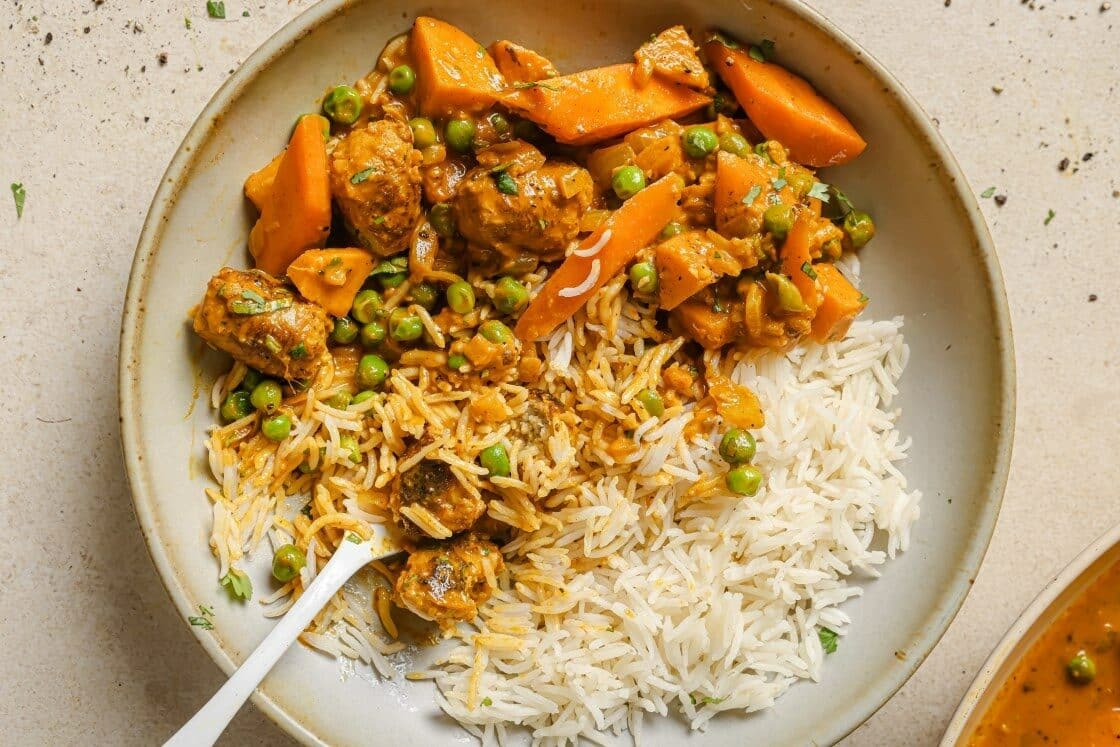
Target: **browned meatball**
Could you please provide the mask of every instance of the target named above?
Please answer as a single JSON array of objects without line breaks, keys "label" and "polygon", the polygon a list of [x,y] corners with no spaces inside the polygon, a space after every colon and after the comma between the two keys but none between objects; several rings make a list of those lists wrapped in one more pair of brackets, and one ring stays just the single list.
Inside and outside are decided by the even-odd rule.
[{"label": "browned meatball", "polygon": [[370,122],[365,128],[352,131],[338,142],[330,158],[331,192],[346,222],[363,245],[381,256],[393,255],[407,248],[411,232],[421,217],[421,177],[419,167],[422,155],[413,148],[411,132],[407,125],[395,119],[383,119]]},{"label": "browned meatball", "polygon": [[473,534],[467,534],[448,542],[440,543],[434,547],[421,549],[411,554],[396,583],[397,599],[402,606],[420,617],[437,622],[444,628],[452,627],[456,622],[473,620],[478,615],[478,606],[488,600],[494,590],[488,578],[496,576],[504,570],[504,562],[496,545]]},{"label": "browned meatball", "polygon": [[559,259],[578,232],[582,216],[590,206],[593,196],[593,180],[586,170],[570,162],[555,160],[549,161],[534,147],[522,141],[513,141],[493,146],[478,155],[479,166],[470,171],[459,186],[453,205],[458,230],[472,245],[491,247],[507,257],[516,257],[526,250],[545,260]]},{"label": "browned meatball", "polygon": [[330,318],[322,308],[299,298],[279,280],[260,270],[241,271],[224,267],[210,280],[202,302],[194,311],[193,330],[211,346],[270,376],[288,379],[306,379],[315,376],[327,348],[327,336],[331,328]]},{"label": "browned meatball", "polygon": [[400,511],[405,508],[424,509],[454,534],[469,530],[486,510],[486,502],[468,492],[454,475],[449,465],[441,461],[425,459],[397,477],[393,483],[390,498],[390,506],[396,520],[406,531],[428,534]]}]

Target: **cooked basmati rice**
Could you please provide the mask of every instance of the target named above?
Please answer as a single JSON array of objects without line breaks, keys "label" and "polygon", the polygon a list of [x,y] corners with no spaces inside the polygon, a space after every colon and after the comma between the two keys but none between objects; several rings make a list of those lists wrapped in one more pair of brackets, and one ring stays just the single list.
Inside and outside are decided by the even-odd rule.
[{"label": "cooked basmati rice", "polygon": [[[846,580],[855,572],[875,577],[878,566],[907,548],[920,501],[896,466],[910,446],[894,429],[898,413],[890,407],[908,355],[899,320],[856,322],[845,339],[825,345],[802,344],[787,353],[705,355],[707,373],[723,375],[757,393],[766,416],[754,462],[767,479],[752,499],[730,494],[724,485],[718,426],[693,433],[694,401],[672,402],[660,419],[648,417],[633,398],[643,389],[656,386],[683,343],[656,330],[651,310],[629,298],[617,277],[551,336],[540,352],[547,367],[539,386],[565,406],[540,440],[518,436],[536,394],[518,383],[491,384],[511,416],[498,423],[477,422],[471,415],[471,396],[422,366],[395,368],[382,396],[340,411],[325,405],[336,372],[326,369],[304,394],[285,403],[295,409],[293,435],[277,449],[250,438],[256,416],[214,430],[207,444],[218,490],[209,490],[214,516],[211,544],[222,576],[269,537],[270,550],[291,541],[307,551],[309,562],[299,578],[262,600],[270,617],[287,610],[346,531],[385,520],[387,486],[396,474],[424,457],[444,461],[469,492],[492,491],[488,515],[519,530],[503,549],[507,569],[474,625],[459,625],[449,650],[434,670],[413,673],[408,679],[434,679],[439,706],[485,743],[502,743],[514,724],[529,729],[536,744],[570,744],[628,730],[638,739],[645,714],[679,714],[696,729],[721,712],[764,710],[796,680],[821,678],[823,654],[818,627],[844,634],[850,621],[838,605],[863,591]],[[405,646],[384,630],[386,585],[395,570],[379,563],[337,595],[301,639],[327,655],[363,661],[384,678],[397,676],[391,657]],[[501,442],[508,447],[512,474],[488,480],[474,459],[483,448]],[[238,363],[211,394],[218,403],[245,373]],[[449,533],[433,515],[406,514],[438,537]],[[358,437],[359,463],[340,445],[340,432]],[[405,443],[426,435],[423,457],[406,457]],[[627,449],[612,449],[610,435],[630,432]],[[313,474],[293,471],[305,458]]]}]

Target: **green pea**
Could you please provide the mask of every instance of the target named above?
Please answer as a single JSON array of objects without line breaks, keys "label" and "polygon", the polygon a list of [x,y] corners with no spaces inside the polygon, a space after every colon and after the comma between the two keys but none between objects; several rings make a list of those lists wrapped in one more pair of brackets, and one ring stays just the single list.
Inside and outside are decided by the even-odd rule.
[{"label": "green pea", "polygon": [[724,460],[733,465],[749,463],[755,457],[757,445],[755,438],[749,431],[739,428],[732,428],[725,433],[719,444],[719,454]]},{"label": "green pea", "polygon": [[339,437],[339,444],[342,450],[348,453],[348,457],[349,461],[356,464],[361,462],[362,458],[357,438],[355,436],[347,434]]},{"label": "green pea", "polygon": [[669,223],[662,229],[661,234],[662,238],[671,238],[680,234],[685,231],[685,226],[679,222],[674,221]]},{"label": "green pea", "polygon": [[488,470],[488,476],[508,477],[511,473],[509,458],[508,454],[504,446],[499,443],[485,449],[480,453],[479,458],[480,464]]},{"label": "green pea", "polygon": [[496,112],[488,116],[488,121],[497,135],[503,136],[509,133],[511,129],[511,125],[506,117],[500,113]]},{"label": "green pea", "polygon": [[696,125],[685,129],[682,135],[682,145],[686,154],[692,158],[705,158],[719,147],[719,140],[714,132],[708,127]]},{"label": "green pea", "polygon": [[480,325],[478,331],[484,339],[496,344],[505,344],[513,340],[513,333],[506,325],[499,321],[491,319],[484,322]]},{"label": "green pea", "polygon": [[460,371],[468,365],[468,360],[465,355],[458,353],[453,353],[448,358],[448,365],[449,369],[456,372]]},{"label": "green pea", "polygon": [[456,229],[450,203],[439,203],[432,206],[429,212],[429,221],[438,235],[445,238],[453,237],[456,233]]},{"label": "green pea", "polygon": [[768,207],[763,215],[764,226],[777,241],[783,241],[794,223],[795,214],[792,206],[779,203]]},{"label": "green pea", "polygon": [[525,119],[519,119],[512,126],[512,131],[514,136],[519,139],[531,142],[535,142],[541,138],[543,134],[542,130],[535,123]]},{"label": "green pea", "polygon": [[341,125],[349,125],[354,123],[361,114],[364,104],[361,94],[354,87],[347,85],[339,85],[330,91],[324,100],[323,105],[324,113],[334,122]]},{"label": "green pea", "polygon": [[730,153],[737,156],[743,156],[751,152],[751,147],[746,138],[737,133],[729,132],[720,136],[719,141],[720,150]]},{"label": "green pea", "polygon": [[629,199],[646,187],[646,178],[644,173],[639,167],[632,165],[622,166],[612,175],[612,188],[619,199],[624,200]]},{"label": "green pea", "polygon": [[640,402],[649,415],[658,418],[664,413],[665,409],[664,403],[662,398],[655,390],[649,389],[644,389],[636,395],[636,399]]},{"label": "green pea", "polygon": [[[353,319],[362,324],[367,324],[376,318],[383,304],[382,297],[377,291],[370,289],[359,291],[353,302],[351,312]],[[357,335],[357,329],[350,338],[350,343]]]},{"label": "green pea", "polygon": [[787,174],[785,178],[798,196],[805,196],[812,188],[815,181],[812,175],[805,171],[794,171]]},{"label": "green pea", "polygon": [[390,72],[388,78],[388,88],[394,93],[400,95],[405,95],[411,92],[416,82],[416,75],[412,68],[406,64],[402,64],[393,68]]},{"label": "green pea", "polygon": [[1092,681],[1096,675],[1096,666],[1094,661],[1082,650],[1077,653],[1068,663],[1066,668],[1069,679],[1077,684],[1086,684]]},{"label": "green pea", "polygon": [[529,298],[529,293],[523,284],[511,277],[505,275],[495,285],[493,300],[495,307],[502,313],[511,314],[522,309],[527,305]]},{"label": "green pea", "polygon": [[362,346],[368,349],[374,349],[385,340],[387,333],[384,324],[377,320],[373,320],[361,328],[360,337]]},{"label": "green pea", "polygon": [[337,409],[346,409],[351,403],[353,398],[349,390],[343,389],[331,396],[326,402],[330,407]]},{"label": "green pea", "polygon": [[251,401],[254,407],[259,411],[267,414],[271,414],[280,406],[282,399],[282,390],[279,384],[275,381],[267,379],[260,382],[253,390],[251,394]]},{"label": "green pea", "polygon": [[476,133],[476,125],[472,120],[464,118],[456,118],[448,121],[445,127],[444,135],[447,146],[460,153],[468,152],[472,148]]},{"label": "green pea", "polygon": [[292,423],[290,416],[285,413],[279,413],[264,419],[261,425],[261,432],[268,439],[275,442],[283,441],[291,433]]},{"label": "green pea", "polygon": [[387,290],[399,287],[400,285],[404,283],[408,276],[407,272],[399,272],[401,273],[383,274],[378,275],[377,279],[383,290]]},{"label": "green pea", "polygon": [[237,390],[227,395],[220,408],[220,417],[227,423],[239,420],[251,414],[254,410],[250,393],[242,390]]},{"label": "green pea", "polygon": [[385,360],[376,354],[367,354],[360,359],[356,374],[356,382],[364,389],[379,389],[389,374],[389,367]]},{"label": "green pea", "polygon": [[331,334],[331,342],[342,345],[351,343],[358,337],[359,328],[349,316],[336,318],[333,323]]},{"label": "green pea", "polygon": [[808,310],[800,291],[790,278],[784,274],[767,272],[765,277],[770,290],[776,295],[779,307],[782,311],[792,313],[804,312]]},{"label": "green pea", "polygon": [[398,308],[393,310],[389,318],[389,333],[392,339],[402,343],[419,339],[423,333],[423,323],[417,315],[403,308]]},{"label": "green pea", "polygon": [[373,391],[368,389],[360,392],[353,397],[350,404],[357,405],[365,402],[373,398],[377,394]]},{"label": "green pea", "polygon": [[439,292],[434,286],[428,283],[421,283],[410,289],[411,300],[415,303],[430,311],[435,307],[439,297]]},{"label": "green pea", "polygon": [[872,218],[865,212],[853,210],[843,220],[843,229],[850,239],[853,248],[858,249],[863,247],[874,237],[876,230]]},{"label": "green pea", "polygon": [[762,484],[763,477],[761,472],[753,466],[747,465],[741,465],[729,470],[725,478],[726,487],[733,493],[749,497],[757,494]]},{"label": "green pea", "polygon": [[246,372],[237,388],[244,391],[251,392],[263,379],[263,375],[255,369],[251,368],[247,368]]},{"label": "green pea", "polygon": [[417,117],[409,120],[409,126],[413,135],[414,147],[421,150],[434,145],[437,141],[437,135],[433,123],[429,119],[422,117]]},{"label": "green pea", "polygon": [[475,308],[476,298],[473,288],[470,283],[463,281],[457,281],[449,286],[445,292],[448,305],[455,313],[462,314],[470,313]]},{"label": "green pea", "polygon": [[651,295],[657,292],[659,285],[659,280],[657,271],[655,265],[651,262],[645,261],[633,264],[629,272],[629,278],[631,287],[635,293],[646,295]]},{"label": "green pea", "polygon": [[286,544],[277,549],[274,555],[272,566],[272,574],[276,580],[285,583],[293,580],[306,565],[306,554],[293,544]]}]

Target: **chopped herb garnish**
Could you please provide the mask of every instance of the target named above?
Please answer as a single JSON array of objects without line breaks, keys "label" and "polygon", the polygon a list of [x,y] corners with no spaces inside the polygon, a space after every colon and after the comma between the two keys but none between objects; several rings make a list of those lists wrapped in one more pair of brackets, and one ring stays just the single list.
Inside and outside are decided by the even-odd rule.
[{"label": "chopped herb garnish", "polygon": [[210,18],[219,19],[225,19],[226,13],[224,1],[220,0],[207,0],[206,7],[207,13]]},{"label": "chopped herb garnish", "polygon": [[481,704],[486,707],[492,706],[494,701],[488,696],[482,699]]},{"label": "chopped herb garnish", "polygon": [[373,224],[380,225],[384,223],[386,219],[384,215],[378,215],[373,220]]},{"label": "chopped herb garnish", "polygon": [[808,197],[817,199],[824,203],[830,202],[829,185],[819,182],[814,182],[807,194]]},{"label": "chopped herb garnish", "polygon": [[199,605],[200,616],[188,616],[188,622],[193,626],[200,627],[206,630],[212,630],[213,626],[212,622],[209,618],[213,615],[213,609],[204,605]]},{"label": "chopped herb garnish", "polygon": [[831,220],[835,221],[842,220],[846,215],[855,209],[851,202],[841,190],[833,185],[829,185],[828,190],[829,194],[835,199],[826,201],[827,205],[822,211],[823,215]]},{"label": "chopped herb garnish", "polygon": [[865,293],[861,293],[860,298],[859,296],[858,301],[861,303],[866,303],[871,299]]},{"label": "chopped herb garnish", "polygon": [[1044,220],[1044,225],[1049,225],[1056,215],[1055,211],[1053,209],[1049,209],[1046,217]]},{"label": "chopped herb garnish", "polygon": [[248,576],[243,572],[235,568],[230,568],[226,575],[220,579],[220,583],[234,599],[247,600],[251,599],[252,595],[252,583]]},{"label": "chopped herb garnish", "polygon": [[818,627],[818,634],[822,647],[826,654],[834,653],[838,647],[838,634],[834,631],[826,627]]},{"label": "chopped herb garnish", "polygon": [[519,192],[517,183],[514,180],[507,172],[503,171],[498,173],[495,177],[496,186],[499,192],[508,195],[518,195]]},{"label": "chopped herb garnish", "polygon": [[242,298],[257,304],[264,304],[265,300],[259,293],[247,289],[242,292]]},{"label": "chopped herb garnish", "polygon": [[343,261],[341,257],[335,256],[327,263],[327,267],[330,268],[336,267],[342,265]]},{"label": "chopped herb garnish", "polygon": [[801,266],[801,270],[805,275],[814,280],[815,280],[819,277],[816,272],[813,268],[810,262],[806,262]]},{"label": "chopped herb garnish", "polygon": [[244,290],[241,295],[241,299],[232,301],[228,305],[231,312],[240,315],[254,315],[274,312],[291,306],[291,299],[284,297],[267,301],[259,294],[251,290]]},{"label": "chopped herb garnish", "polygon": [[747,205],[752,205],[761,193],[761,187],[758,185],[753,185],[742,200],[742,204]]},{"label": "chopped herb garnish", "polygon": [[190,18],[188,17],[184,17],[184,25],[187,30],[190,30],[192,27],[192,22]]},{"label": "chopped herb garnish", "polygon": [[397,274],[403,271],[403,269],[389,260],[383,260],[369,273],[368,277],[373,277],[379,275]]},{"label": "chopped herb garnish", "polygon": [[760,44],[751,46],[748,51],[748,55],[753,59],[759,62],[767,62],[774,57],[775,44],[774,40],[764,39]]},{"label": "chopped herb garnish", "polygon": [[773,179],[771,183],[775,190],[782,190],[788,183],[786,179],[786,170],[784,166],[779,169],[779,174],[777,178]]},{"label": "chopped herb garnish", "polygon": [[350,181],[351,184],[359,184],[365,182],[376,170],[375,168],[371,167],[360,171],[351,176]]},{"label": "chopped herb garnish", "polygon": [[477,59],[483,59],[486,53],[485,50],[482,46],[478,46],[475,53]]},{"label": "chopped herb garnish", "polygon": [[349,532],[345,535],[345,539],[349,542],[356,544],[361,544],[362,540],[360,536],[353,532]]},{"label": "chopped herb garnish", "polygon": [[307,350],[305,344],[301,342],[292,348],[289,353],[290,357],[294,360],[299,360],[305,358],[307,355]]},{"label": "chopped herb garnish", "polygon": [[542,88],[552,91],[557,91],[558,89],[556,85],[550,84],[543,81],[533,81],[531,82],[519,82],[513,84],[513,88],[521,90],[525,89]]},{"label": "chopped herb garnish", "polygon": [[279,355],[282,349],[280,344],[270,333],[264,337],[263,343],[265,348],[274,355]]},{"label": "chopped herb garnish", "polygon": [[242,17],[250,17],[250,12],[247,10],[243,10],[242,13]]},{"label": "chopped herb garnish", "polygon": [[546,230],[549,224],[548,221],[542,218],[538,218],[538,223],[542,231]]},{"label": "chopped herb garnish", "polygon": [[26,191],[21,183],[12,183],[10,188],[13,196],[17,215],[17,219],[22,217],[26,196]]},{"label": "chopped herb garnish", "polygon": [[990,198],[995,194],[996,188],[993,186],[984,190],[980,195],[980,197],[985,199]]},{"label": "chopped herb garnish", "polygon": [[725,35],[722,32],[716,31],[711,33],[707,41],[715,41],[728,48],[733,49],[740,49],[741,45],[735,40]]}]

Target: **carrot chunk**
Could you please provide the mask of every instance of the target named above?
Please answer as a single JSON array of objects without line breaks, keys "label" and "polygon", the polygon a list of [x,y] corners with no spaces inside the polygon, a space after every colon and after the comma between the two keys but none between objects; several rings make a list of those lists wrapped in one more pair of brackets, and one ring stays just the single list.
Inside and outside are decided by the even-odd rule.
[{"label": "carrot chunk", "polygon": [[643,87],[634,81],[635,64],[625,63],[585,71],[540,82],[531,87],[510,90],[501,98],[504,105],[537,124],[562,143],[580,145],[596,143],[662,120],[685,116],[709,104],[710,98],[687,87],[655,76]]},{"label": "carrot chunk", "polygon": [[610,234],[594,256],[585,257],[572,254],[560,266],[525,310],[514,331],[521,340],[529,342],[542,338],[582,307],[593,294],[619,272],[645,246],[651,242],[676,213],[682,183],[676,175],[669,175],[653,183],[629,199],[605,221],[603,225],[580,243],[579,249],[586,250],[598,244],[609,230]]},{"label": "carrot chunk", "polygon": [[807,81],[777,65],[752,59],[744,50],[730,48],[718,40],[712,40],[705,46],[709,59],[754,124],[766,138],[779,141],[790,150],[790,157],[798,163],[818,167],[842,164],[852,160],[865,149],[866,143],[846,117],[833,105],[814,90]]},{"label": "carrot chunk", "polygon": [[287,274],[300,293],[308,300],[318,304],[331,314],[340,317],[348,313],[358,292],[374,266],[374,260],[366,250],[355,248],[308,250],[299,255],[287,268]]},{"label": "carrot chunk", "polygon": [[416,20],[410,35],[410,50],[416,70],[416,85],[421,111],[428,116],[446,116],[462,111],[477,112],[488,108],[495,103],[506,84],[494,61],[484,48],[463,31],[452,25],[433,18],[420,16]]},{"label": "carrot chunk", "polygon": [[851,323],[866,305],[866,297],[846,279],[833,264],[822,263],[814,266],[821,289],[821,302],[812,323],[811,337],[818,342],[825,342],[842,338],[846,334]]},{"label": "carrot chunk", "polygon": [[[275,276],[283,275],[289,264],[307,248],[322,246],[329,233],[331,221],[331,207],[326,148],[323,133],[323,118],[316,116],[305,116],[296,125],[287,148],[279,158],[271,185],[267,185],[264,178],[260,178],[260,191],[249,190],[259,196],[261,213],[249,236],[249,248],[257,267]],[[264,171],[273,168],[271,163]]]},{"label": "carrot chunk", "polygon": [[271,192],[284,153],[283,151],[269,162],[266,166],[250,175],[246,180],[244,186],[244,194],[254,205],[260,211]]}]

